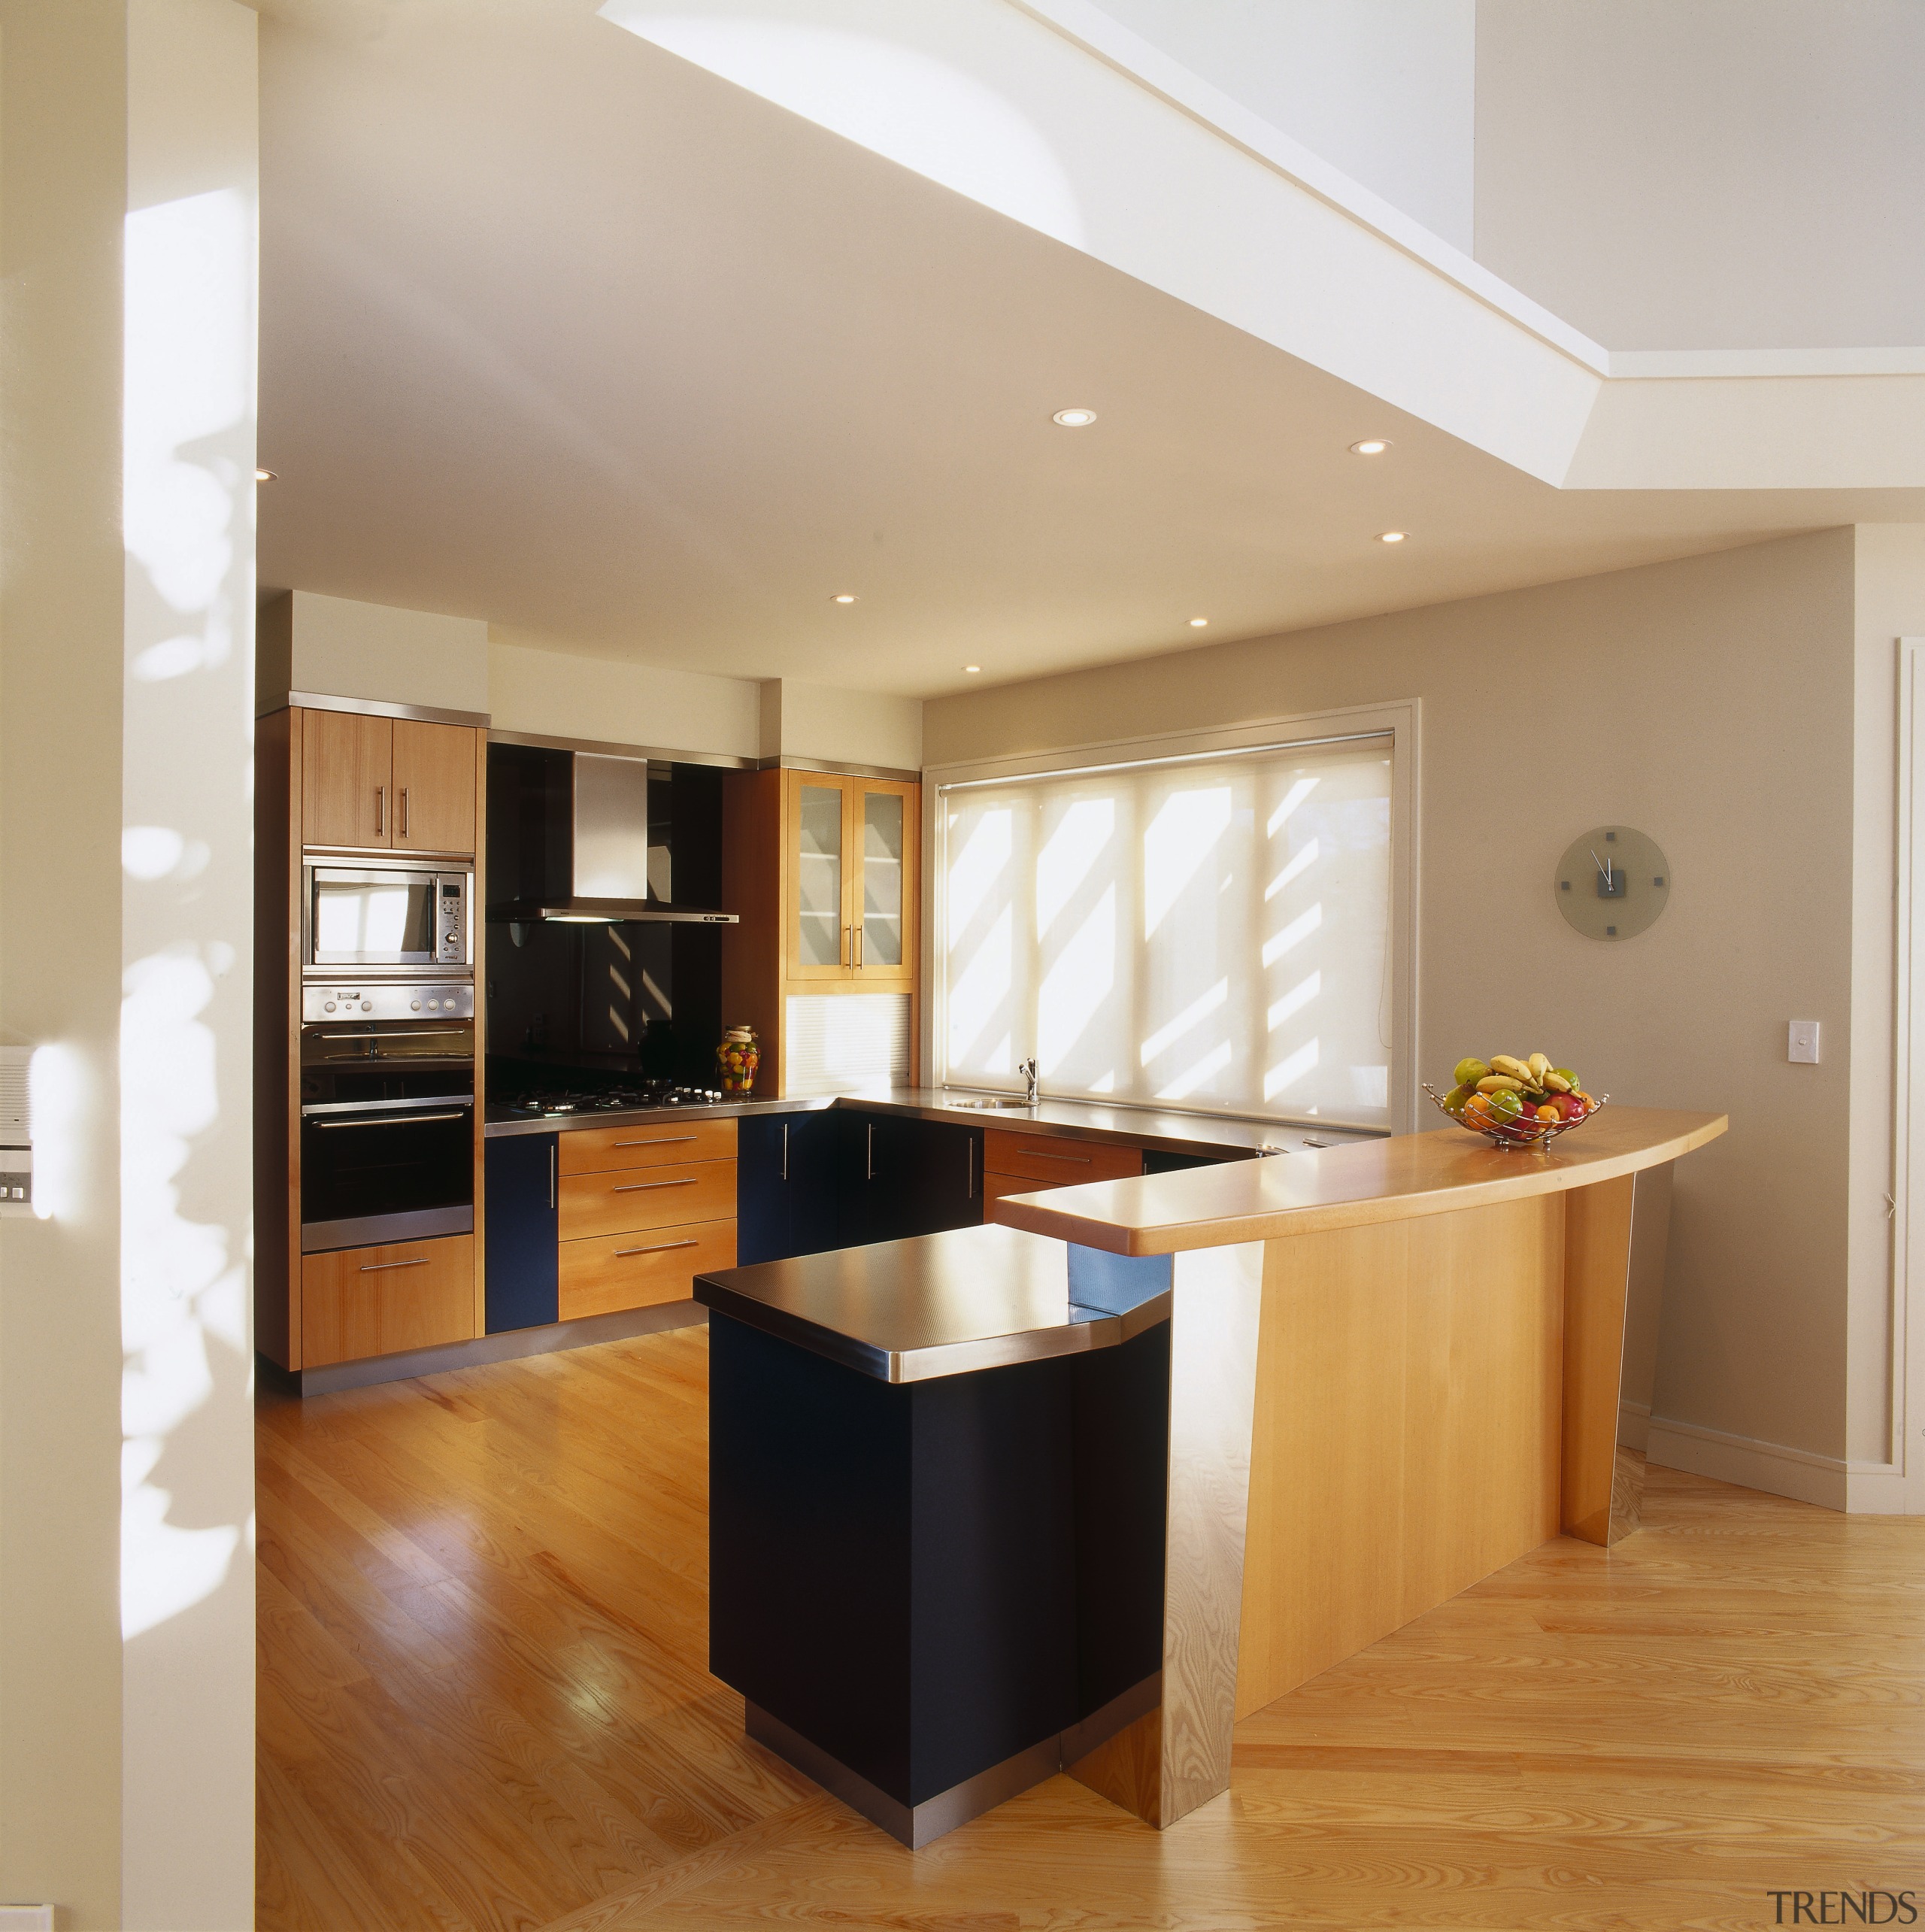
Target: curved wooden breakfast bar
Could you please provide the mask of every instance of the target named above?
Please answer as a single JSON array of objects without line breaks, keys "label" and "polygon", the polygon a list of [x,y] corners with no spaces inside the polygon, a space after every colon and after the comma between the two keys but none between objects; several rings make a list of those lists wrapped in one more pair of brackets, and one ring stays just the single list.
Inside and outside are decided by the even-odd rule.
[{"label": "curved wooden breakfast bar", "polygon": [[1629,1284],[1662,1271],[1672,1163],[1726,1131],[1723,1115],[1612,1107],[1541,1151],[1499,1150],[1459,1128],[1000,1200],[988,1227],[700,1277],[711,1321],[711,1667],[748,1699],[750,1731],[909,1843],[920,1844],[1060,1768],[1159,1827],[1228,1789],[1234,1722],[1562,1532],[1605,1545],[1636,1526],[1641,1463],[1616,1448]]}]

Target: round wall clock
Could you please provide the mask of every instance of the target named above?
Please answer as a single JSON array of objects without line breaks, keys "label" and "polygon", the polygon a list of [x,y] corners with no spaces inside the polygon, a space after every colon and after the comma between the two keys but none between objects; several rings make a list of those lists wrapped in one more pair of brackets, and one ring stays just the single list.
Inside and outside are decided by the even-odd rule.
[{"label": "round wall clock", "polygon": [[1660,915],[1667,902],[1671,881],[1670,868],[1663,851],[1648,836],[1629,827],[1601,826],[1578,836],[1564,852],[1554,881],[1554,893],[1563,915],[1575,930],[1587,937],[1608,941],[1629,938],[1645,931]]}]

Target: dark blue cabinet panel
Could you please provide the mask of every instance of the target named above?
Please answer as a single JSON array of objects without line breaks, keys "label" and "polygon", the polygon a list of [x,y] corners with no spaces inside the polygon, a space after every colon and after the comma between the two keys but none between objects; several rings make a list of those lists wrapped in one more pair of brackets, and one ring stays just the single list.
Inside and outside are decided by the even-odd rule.
[{"label": "dark blue cabinet panel", "polygon": [[840,1244],[837,1162],[837,1118],[832,1112],[819,1111],[741,1118],[738,1125],[738,1258],[741,1265],[827,1251]]},{"label": "dark blue cabinet panel", "polygon": [[841,1224],[840,1245],[852,1246],[910,1238],[979,1223],[983,1217],[981,1130],[853,1108],[836,1110],[841,1122],[837,1155]]},{"label": "dark blue cabinet panel", "polygon": [[554,1323],[558,1318],[557,1136],[549,1134],[503,1136],[486,1140],[484,1208],[487,1329],[490,1333]]}]

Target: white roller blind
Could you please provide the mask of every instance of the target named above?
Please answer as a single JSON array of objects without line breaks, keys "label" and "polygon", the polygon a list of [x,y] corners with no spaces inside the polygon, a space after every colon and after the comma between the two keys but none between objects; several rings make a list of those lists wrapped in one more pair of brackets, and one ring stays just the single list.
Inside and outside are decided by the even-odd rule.
[{"label": "white roller blind", "polygon": [[938,858],[940,1021],[947,1080],[996,1087],[1014,1084],[1017,1063],[1034,1055],[1047,1092],[1380,1127],[1390,1124],[1392,739],[1384,737],[943,788]]}]

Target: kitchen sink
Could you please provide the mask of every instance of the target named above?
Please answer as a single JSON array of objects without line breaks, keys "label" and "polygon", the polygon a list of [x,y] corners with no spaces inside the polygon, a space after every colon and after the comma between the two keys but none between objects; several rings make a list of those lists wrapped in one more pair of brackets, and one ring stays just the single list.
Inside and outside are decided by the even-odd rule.
[{"label": "kitchen sink", "polygon": [[946,1106],[955,1108],[982,1110],[1000,1110],[1011,1109],[1028,1111],[1031,1103],[1018,1096],[961,1099],[945,1102]]}]

